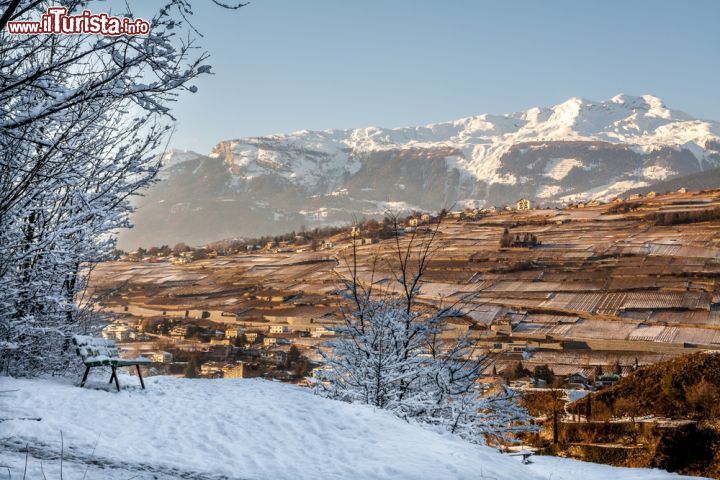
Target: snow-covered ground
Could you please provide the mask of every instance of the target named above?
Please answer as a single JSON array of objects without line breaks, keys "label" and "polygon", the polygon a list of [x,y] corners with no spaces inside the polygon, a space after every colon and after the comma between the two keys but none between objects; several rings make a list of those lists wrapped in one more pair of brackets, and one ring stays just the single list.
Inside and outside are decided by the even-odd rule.
[{"label": "snow-covered ground", "polygon": [[578,480],[624,479],[655,480],[687,478],[660,471],[616,468],[548,457],[537,457],[532,465],[522,465],[519,459],[408,424],[384,412],[321,398],[300,387],[258,380],[194,380],[159,377],[149,378],[146,391],[138,389],[136,378],[120,377],[125,386],[119,394],[109,388],[104,377],[91,377],[90,388],[80,389],[69,379],[14,379],[0,376],[0,466],[0,479],[7,469],[13,478],[22,478],[27,459],[27,479],[60,479],[61,447],[64,480],[191,479],[413,479]]}]

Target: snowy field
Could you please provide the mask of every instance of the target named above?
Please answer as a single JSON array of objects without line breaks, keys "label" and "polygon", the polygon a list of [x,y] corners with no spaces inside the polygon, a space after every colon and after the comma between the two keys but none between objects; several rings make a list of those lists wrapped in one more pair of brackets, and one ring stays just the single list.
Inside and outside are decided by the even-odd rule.
[{"label": "snowy field", "polygon": [[613,479],[656,480],[688,478],[655,470],[623,469],[549,457],[535,457],[534,464],[523,466],[517,457],[511,457],[415,426],[366,406],[350,405],[322,398],[303,388],[260,380],[195,380],[155,377],[146,380],[147,390],[140,390],[136,378],[120,377],[125,386],[119,394],[107,387],[106,377],[91,377],[90,388],[80,389],[69,379],[18,380],[0,376],[0,466],[0,478],[22,479],[27,459],[27,479],[60,479],[62,431],[62,472],[64,480],[199,479],[388,479],[597,480]]}]

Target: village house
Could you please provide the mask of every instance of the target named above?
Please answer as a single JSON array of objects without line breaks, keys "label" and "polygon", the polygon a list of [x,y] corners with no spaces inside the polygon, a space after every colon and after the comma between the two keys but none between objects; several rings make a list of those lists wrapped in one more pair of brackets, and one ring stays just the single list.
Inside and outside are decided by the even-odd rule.
[{"label": "village house", "polygon": [[130,327],[123,324],[110,324],[105,327],[102,332],[102,337],[106,339],[110,339],[122,342],[130,339],[131,335],[135,330]]},{"label": "village house", "polygon": [[278,345],[270,348],[263,352],[261,356],[265,359],[274,362],[276,365],[281,366],[285,364],[287,359],[287,355],[290,348],[289,345]]},{"label": "village house", "polygon": [[568,383],[570,387],[584,389],[588,388],[591,383],[591,380],[580,372],[569,375],[568,379]]},{"label": "village house", "polygon": [[316,338],[328,335],[334,335],[334,331],[330,330],[323,326],[318,326],[316,327],[311,327],[310,332],[311,336],[315,338]]},{"label": "village house", "polygon": [[291,344],[291,339],[287,336],[267,336],[263,338],[263,347],[267,347],[275,345],[287,345]]},{"label": "village house", "polygon": [[608,387],[612,386],[620,380],[620,375],[613,373],[609,373],[607,374],[603,374],[598,376],[598,377],[595,381],[595,387]]},{"label": "village house", "polygon": [[188,327],[186,326],[181,326],[180,325],[173,327],[170,331],[170,336],[173,337],[180,338],[184,338],[187,336],[188,332]]},{"label": "village house", "polygon": [[269,329],[269,333],[272,334],[277,334],[288,333],[290,330],[288,325],[270,325]]},{"label": "village house", "polygon": [[215,378],[223,378],[223,368],[225,365],[225,363],[217,361],[210,361],[202,364],[200,368],[200,372],[202,376],[206,377]]},{"label": "village house", "polygon": [[239,362],[232,364],[227,364],[222,368],[223,378],[245,378],[245,372],[244,363]]},{"label": "village house", "polygon": [[139,332],[131,331],[129,335],[129,339],[131,340],[138,341],[147,341],[152,340],[150,336],[142,332]]},{"label": "village house", "polygon": [[172,363],[173,359],[172,353],[164,351],[160,351],[151,353],[150,358],[153,362],[160,363]]},{"label": "village house", "polygon": [[531,208],[531,201],[525,198],[521,198],[523,199],[518,200],[516,204],[516,209],[519,210],[530,210]]},{"label": "village house", "polygon": [[172,257],[171,259],[171,263],[175,265],[181,265],[186,264],[191,262],[190,258],[186,257]]},{"label": "village house", "polygon": [[353,244],[357,246],[368,245],[370,245],[374,243],[377,243],[377,241],[369,237],[364,237],[360,238],[353,238]]},{"label": "village house", "polygon": [[127,252],[126,258],[127,261],[132,262],[138,262],[142,261],[142,254],[138,251]]}]

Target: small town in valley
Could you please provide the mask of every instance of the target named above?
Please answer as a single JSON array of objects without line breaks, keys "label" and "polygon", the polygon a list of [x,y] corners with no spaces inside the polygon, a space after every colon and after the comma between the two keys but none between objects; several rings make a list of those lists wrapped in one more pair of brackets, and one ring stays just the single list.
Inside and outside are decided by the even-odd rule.
[{"label": "small town in valley", "polygon": [[[329,237],[310,240],[299,233],[289,241],[269,242],[265,245],[236,241],[237,254],[206,247],[179,253],[155,248],[145,252],[118,253],[118,259],[101,264],[92,273],[91,288],[99,309],[115,319],[103,329],[102,336],[116,341],[131,356],[142,356],[152,361],[152,374],[215,378],[264,377],[312,387],[313,371],[324,368],[322,351],[330,349],[347,302],[339,294],[354,254],[359,281],[390,293],[401,288],[391,274],[391,262],[376,262],[376,258],[393,258],[396,238],[405,243],[433,237],[434,248],[417,299],[430,309],[453,303],[463,314],[448,320],[441,335],[447,340],[470,339],[474,355],[485,358],[483,382],[509,385],[531,397],[559,393],[563,413],[561,421],[572,425],[578,420],[566,409],[589,394],[611,387],[635,371],[695,352],[720,351],[720,190],[689,192],[683,189],[662,194],[650,193],[607,202],[587,202],[549,210],[520,201],[511,208],[447,211],[443,215],[418,213],[398,219],[396,237],[382,239],[389,222],[368,221],[329,231]],[[668,418],[650,416],[643,421],[668,425]],[[546,411],[538,409],[538,422],[546,421]]]}]

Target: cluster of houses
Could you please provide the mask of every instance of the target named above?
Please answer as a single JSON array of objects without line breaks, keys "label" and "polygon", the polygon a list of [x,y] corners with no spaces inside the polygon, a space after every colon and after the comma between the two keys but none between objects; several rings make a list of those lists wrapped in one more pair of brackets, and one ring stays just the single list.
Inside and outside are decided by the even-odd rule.
[{"label": "cluster of houses", "polygon": [[[480,209],[477,208],[473,209],[468,208],[461,210],[449,212],[448,217],[455,219],[475,219],[483,215],[492,214],[497,212],[497,208],[494,206]],[[581,208],[601,206],[606,202],[595,199],[590,201],[567,204],[564,208]],[[527,211],[534,208],[533,202],[526,198],[521,198],[516,202],[514,210],[519,211]],[[621,203],[625,201],[631,201],[643,198],[642,194],[637,193],[631,195],[626,198],[620,197],[615,197],[611,203]],[[651,199],[657,196],[656,191],[649,191],[644,197]],[[682,187],[673,193],[682,194],[687,192],[686,187]],[[506,211],[511,211],[514,209],[508,205],[503,208]]]},{"label": "cluster of houses", "polygon": [[204,363],[200,367],[200,373],[203,377],[212,378],[245,378],[246,370],[244,362],[235,362],[231,363],[227,362],[209,361]]},{"label": "cluster of houses", "polygon": [[[166,256],[152,255],[143,250],[137,250],[119,256],[120,261],[155,263],[162,262],[169,262],[176,265],[181,265],[189,263],[197,259],[198,255],[197,251],[173,252]],[[247,252],[300,253],[310,251],[310,246],[304,237],[298,235],[294,241],[269,242],[265,245],[247,245]],[[498,209],[495,205],[484,208],[469,208],[448,212],[448,217],[452,219],[460,219],[475,220],[483,216],[497,213]],[[431,223],[435,219],[429,214],[423,214],[416,217],[410,217],[405,226],[406,230],[410,231],[422,225]],[[501,210],[510,211],[527,211],[536,207],[530,199],[522,198],[515,203],[515,207],[505,206]],[[361,237],[360,232],[353,227],[351,231],[352,242],[358,245],[366,245],[379,242],[377,239]],[[602,205],[606,203],[596,199],[567,204],[563,208],[588,208]],[[320,250],[331,250],[337,247],[336,242],[324,239],[312,249]],[[637,193],[626,197],[615,197],[610,203],[619,203],[636,200],[643,198],[642,194]],[[214,250],[202,251],[202,258],[217,258],[218,252]],[[688,191],[685,187],[680,187],[677,191],[668,193],[684,194]],[[643,197],[651,199],[657,196],[657,192],[651,191]]]},{"label": "cluster of houses", "polygon": [[[448,213],[448,217],[452,219],[459,219],[476,220],[483,216],[497,213],[499,209],[495,206],[490,206],[485,208],[466,208],[463,210],[456,210]],[[502,210],[507,211],[511,211],[515,210],[520,211],[532,210],[533,206],[532,202],[528,199],[522,198],[516,202],[515,207],[507,206],[503,207]]]},{"label": "cluster of houses", "polygon": [[[159,310],[137,305],[111,307],[124,316],[104,328],[102,335],[122,343],[122,348],[134,351],[135,356],[143,356],[152,360],[158,372],[182,374],[187,361],[181,361],[189,355],[202,361],[199,375],[205,377],[237,378],[272,373],[272,369],[283,370],[291,348],[296,347],[308,361],[320,361],[320,355],[317,349],[328,337],[335,335],[331,327],[335,321],[325,317],[325,310],[312,307],[283,308],[275,310],[269,309],[263,317],[239,318],[232,314],[213,315],[213,311],[177,311]],[[257,301],[272,304],[283,304],[294,297],[291,293],[269,290],[259,290],[248,297],[248,301]],[[257,368],[243,370],[237,361],[250,362]],[[149,332],[143,331],[143,327],[148,325],[150,319]],[[207,326],[198,328],[198,321]]]},{"label": "cluster of houses", "polygon": [[203,251],[201,256],[197,251],[192,250],[181,252],[173,252],[167,255],[158,254],[153,255],[144,250],[140,249],[123,254],[118,259],[119,261],[134,262],[157,263],[168,262],[177,265],[182,265],[187,264],[200,257],[205,258],[217,258],[218,252],[213,250]]}]

